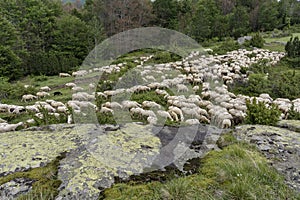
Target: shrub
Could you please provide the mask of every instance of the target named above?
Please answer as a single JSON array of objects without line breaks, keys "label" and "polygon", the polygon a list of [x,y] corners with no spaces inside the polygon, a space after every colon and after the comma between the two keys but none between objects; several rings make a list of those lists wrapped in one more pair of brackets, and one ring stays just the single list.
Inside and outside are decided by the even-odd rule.
[{"label": "shrub", "polygon": [[288,57],[293,58],[295,58],[300,57],[300,42],[298,37],[293,38],[292,36],[290,39],[290,41],[288,41],[285,47],[285,49],[287,53]]},{"label": "shrub", "polygon": [[294,103],[288,113],[287,118],[289,120],[300,120],[300,113],[294,110]]},{"label": "shrub", "polygon": [[281,113],[278,108],[277,105],[273,104],[268,109],[266,106],[263,102],[256,102],[256,98],[254,98],[252,104],[248,99],[247,103],[246,101],[247,109],[246,113],[247,115],[245,119],[245,123],[250,124],[272,125],[275,125],[279,120],[280,115]]},{"label": "shrub", "polygon": [[250,41],[250,45],[253,47],[262,48],[264,45],[265,41],[262,36],[258,33],[256,33],[252,38]]}]

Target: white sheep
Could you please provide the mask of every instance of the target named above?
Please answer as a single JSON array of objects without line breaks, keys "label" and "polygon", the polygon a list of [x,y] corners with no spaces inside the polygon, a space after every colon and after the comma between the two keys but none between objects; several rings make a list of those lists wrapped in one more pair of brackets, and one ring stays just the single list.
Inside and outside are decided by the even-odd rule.
[{"label": "white sheep", "polygon": [[16,124],[11,124],[3,123],[0,127],[0,133],[5,132],[11,131],[15,131],[16,128],[24,124],[22,123],[24,122],[20,122]]},{"label": "white sheep", "polygon": [[42,92],[37,92],[36,94],[38,98],[43,98],[47,96],[51,96],[50,95],[48,92],[40,91]]},{"label": "white sheep", "polygon": [[102,107],[100,110],[100,113],[109,113],[114,114],[114,111],[111,109],[106,107]]},{"label": "white sheep", "polygon": [[75,92],[78,92],[83,91],[85,90],[81,87],[77,86],[73,87],[72,86],[72,90]]},{"label": "white sheep", "polygon": [[59,77],[71,77],[71,75],[67,73],[59,73]]},{"label": "white sheep", "polygon": [[122,102],[123,108],[128,109],[135,107],[141,107],[141,105],[135,101],[125,100]]},{"label": "white sheep", "polygon": [[31,94],[27,94],[22,96],[22,100],[21,101],[27,102],[29,100],[30,101],[38,98],[37,97],[37,96]]},{"label": "white sheep", "polygon": [[169,120],[173,121],[173,119],[170,114],[169,112],[161,110],[158,110],[157,113],[158,115],[164,118],[171,119]]},{"label": "white sheep", "polygon": [[169,110],[175,113],[180,116],[180,120],[183,121],[184,121],[183,113],[182,112],[180,108],[173,106],[169,106]]},{"label": "white sheep", "polygon": [[107,102],[101,105],[108,108],[117,109],[121,109],[124,107],[122,105],[117,102]]},{"label": "white sheep", "polygon": [[42,88],[41,86],[40,91],[44,91],[47,92],[51,91],[51,88],[49,86],[45,86],[43,87]]},{"label": "white sheep", "polygon": [[177,92],[188,92],[189,91],[188,87],[182,84],[178,84],[177,87]]},{"label": "white sheep", "polygon": [[161,109],[161,105],[158,104],[158,103],[151,101],[143,101],[142,104],[143,107],[146,108],[144,107],[148,108],[152,108]]},{"label": "white sheep", "polygon": [[229,119],[223,119],[221,126],[222,129],[226,128],[230,128],[231,126],[231,120]]},{"label": "white sheep", "polygon": [[195,125],[200,124],[199,120],[197,119],[187,119],[185,122],[190,125]]},{"label": "white sheep", "polygon": [[71,82],[67,83],[66,82],[65,86],[68,87],[72,88],[77,86],[75,83]]},{"label": "white sheep", "polygon": [[157,120],[158,120],[156,117],[152,116],[148,116],[147,119],[148,123],[151,124],[157,124]]}]

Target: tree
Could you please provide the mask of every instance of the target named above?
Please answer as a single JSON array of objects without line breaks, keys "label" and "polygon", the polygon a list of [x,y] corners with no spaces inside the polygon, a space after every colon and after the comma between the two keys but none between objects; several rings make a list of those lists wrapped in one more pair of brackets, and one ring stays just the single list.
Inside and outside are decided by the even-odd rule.
[{"label": "tree", "polygon": [[152,21],[152,8],[150,0],[96,0],[94,3],[99,6],[99,13],[95,13],[97,17],[99,15],[102,23],[103,23],[106,34],[109,36],[116,34],[123,31],[135,28],[146,26]]},{"label": "tree", "polygon": [[8,47],[7,47],[0,45],[0,75],[4,77],[8,77],[11,82],[11,80],[15,80],[18,78],[20,78],[21,74],[20,64],[21,64],[20,58]]},{"label": "tree", "polygon": [[248,8],[247,8],[243,6],[238,6],[234,8],[233,12],[230,17],[230,29],[233,37],[237,38],[246,34],[250,31],[250,23],[249,12]]},{"label": "tree", "polygon": [[170,29],[176,29],[177,25],[178,27],[178,23],[179,5],[179,1],[175,0],[155,0],[153,3],[153,12],[155,16],[155,24],[161,27],[167,28]]},{"label": "tree", "polygon": [[290,39],[290,41],[288,41],[285,47],[285,49],[287,53],[288,57],[295,58],[299,58],[300,56],[300,42],[298,37],[293,38],[292,36]]},{"label": "tree", "polygon": [[208,38],[211,38],[217,30],[218,29],[217,24],[217,20],[219,20],[220,12],[215,2],[215,1],[206,0],[202,0],[198,2],[198,3],[195,10],[194,16],[191,23],[192,25],[191,29],[191,34],[195,39],[199,41],[203,41]]}]

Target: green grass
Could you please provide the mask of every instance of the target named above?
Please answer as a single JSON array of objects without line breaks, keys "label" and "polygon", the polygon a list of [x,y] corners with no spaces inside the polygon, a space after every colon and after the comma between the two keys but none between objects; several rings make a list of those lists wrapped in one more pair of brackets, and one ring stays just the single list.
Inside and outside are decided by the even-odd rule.
[{"label": "green grass", "polygon": [[165,182],[154,181],[142,184],[137,184],[134,182],[116,184],[112,188],[106,189],[103,193],[103,199],[111,200],[140,199],[183,199],[181,200],[196,199],[202,200],[211,199],[260,199],[264,200],[275,199],[299,199],[300,195],[291,190],[284,182],[284,178],[274,168],[270,167],[266,159],[257,151],[255,147],[245,143],[238,142],[230,135],[226,135],[224,139],[227,143],[221,151],[211,151],[201,162],[200,167],[196,173],[192,175],[173,178]]},{"label": "green grass", "polygon": [[[268,37],[269,38],[264,38],[266,42],[266,43],[279,42],[287,42],[289,41],[291,37],[287,36],[289,37],[274,38]],[[295,37],[297,36],[300,37],[300,33],[294,33],[292,34],[294,38]]]},{"label": "green grass", "polygon": [[18,197],[17,200],[33,200],[31,199],[40,200],[50,200],[55,199],[55,198],[58,194],[58,190],[57,190],[61,183],[61,181],[57,179],[57,175],[58,171],[59,161],[65,157],[64,153],[62,155],[58,157],[54,160],[46,165],[47,166],[32,169],[28,171],[22,172],[18,172],[8,175],[4,177],[0,177],[0,185],[4,184],[17,178],[26,178],[31,179],[35,181],[32,186],[32,190],[27,193]]}]

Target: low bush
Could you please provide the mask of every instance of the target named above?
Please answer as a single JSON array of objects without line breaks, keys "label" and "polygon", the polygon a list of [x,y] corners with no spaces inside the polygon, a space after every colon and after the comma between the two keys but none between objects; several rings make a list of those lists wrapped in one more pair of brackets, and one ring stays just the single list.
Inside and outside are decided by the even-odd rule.
[{"label": "low bush", "polygon": [[240,48],[240,44],[239,46],[238,42],[231,38],[226,39],[224,42],[222,42],[220,46],[213,48],[213,52],[216,54],[225,54],[230,51],[236,50]]},{"label": "low bush", "polygon": [[291,58],[299,58],[300,56],[300,42],[298,37],[293,38],[292,36],[289,41],[287,43],[285,47],[286,53],[287,51],[287,56]]},{"label": "low bush", "polygon": [[247,109],[246,113],[247,115],[245,119],[245,123],[248,124],[252,124],[271,125],[276,125],[276,124],[279,120],[279,118],[281,113],[278,108],[277,105],[273,104],[268,109],[266,106],[263,102],[255,102],[257,101],[256,98],[254,98],[252,103],[248,100],[246,103]]},{"label": "low bush", "polygon": [[264,45],[265,41],[262,36],[258,33],[256,33],[252,38],[250,41],[250,45],[253,47],[262,48]]}]

